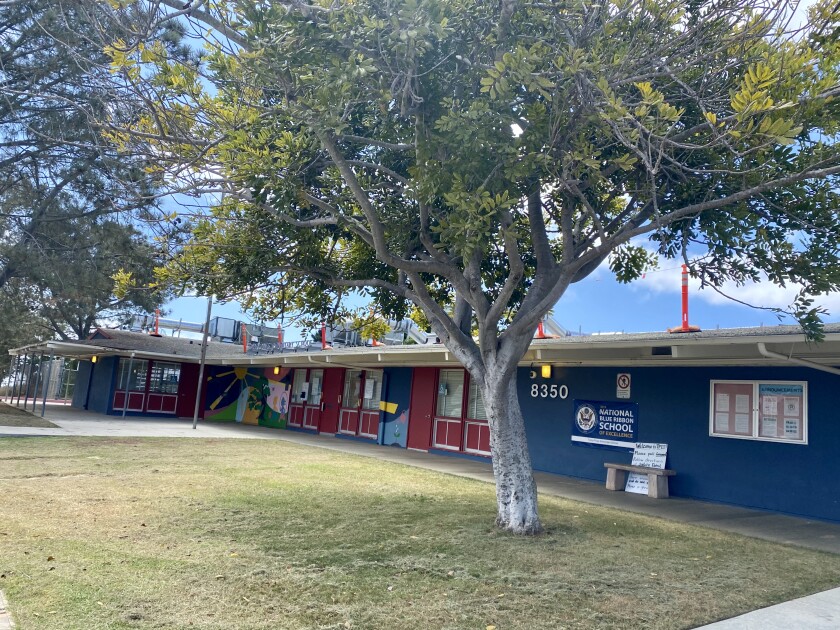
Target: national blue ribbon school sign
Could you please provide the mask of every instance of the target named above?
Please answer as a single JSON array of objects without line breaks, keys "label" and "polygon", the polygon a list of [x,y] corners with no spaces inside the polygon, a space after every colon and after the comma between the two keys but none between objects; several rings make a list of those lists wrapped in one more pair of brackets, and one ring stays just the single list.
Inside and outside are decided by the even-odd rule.
[{"label": "national blue ribbon school sign", "polygon": [[634,403],[608,402],[580,400],[574,400],[574,416],[572,422],[572,442],[581,445],[622,450],[633,451],[635,444],[638,440],[637,435],[638,405]]}]

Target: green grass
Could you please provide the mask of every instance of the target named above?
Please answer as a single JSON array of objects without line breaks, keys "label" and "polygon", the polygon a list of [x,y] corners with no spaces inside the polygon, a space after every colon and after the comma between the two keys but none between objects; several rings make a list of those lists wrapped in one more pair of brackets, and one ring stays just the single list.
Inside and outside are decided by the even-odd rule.
[{"label": "green grass", "polygon": [[74,438],[0,440],[0,581],[19,629],[218,628],[386,628],[552,628],[688,628],[840,584],[840,557],[549,497],[541,497],[541,512],[548,533],[528,540],[495,531],[493,487],[484,483],[277,441]]},{"label": "green grass", "polygon": [[32,427],[49,428],[59,428],[55,424],[20,408],[0,402],[0,426]]}]

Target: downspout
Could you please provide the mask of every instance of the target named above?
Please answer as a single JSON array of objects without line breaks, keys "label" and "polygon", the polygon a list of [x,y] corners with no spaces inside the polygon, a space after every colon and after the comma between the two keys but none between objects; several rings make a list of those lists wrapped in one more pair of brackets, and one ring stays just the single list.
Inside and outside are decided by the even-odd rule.
[{"label": "downspout", "polygon": [[785,355],[771,351],[767,349],[764,342],[758,342],[757,347],[760,354],[767,358],[777,359],[818,370],[830,373],[836,375],[840,375],[840,369],[816,363],[816,362]]},{"label": "downspout", "polygon": [[91,365],[89,373],[87,388],[85,396],[85,401],[83,407],[84,410],[89,410],[89,401],[92,384],[96,363],[91,361],[90,365]]}]

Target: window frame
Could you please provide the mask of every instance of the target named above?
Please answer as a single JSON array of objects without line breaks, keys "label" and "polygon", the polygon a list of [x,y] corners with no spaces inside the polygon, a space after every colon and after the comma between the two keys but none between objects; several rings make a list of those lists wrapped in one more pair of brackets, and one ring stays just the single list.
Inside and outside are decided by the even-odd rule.
[{"label": "window frame", "polygon": [[[709,436],[715,438],[723,438],[800,445],[808,446],[808,427],[809,423],[808,410],[808,382],[791,380],[739,379],[732,380],[724,379],[712,379],[709,385]],[[773,385],[802,387],[800,414],[796,417],[801,421],[801,439],[793,439],[765,436],[761,435],[761,423],[763,415],[761,408],[761,386],[775,386]],[[752,387],[752,407],[750,411],[751,435],[715,432],[716,396],[715,386],[719,384],[728,385],[748,385]]]},{"label": "window frame", "polygon": [[[177,395],[179,390],[180,384],[181,364],[176,362],[160,361],[153,361],[150,366],[147,389],[148,393],[152,394],[169,395]],[[177,373],[177,377],[174,381],[164,379],[168,374],[170,377],[173,372]],[[174,384],[174,391],[168,391],[172,386]],[[161,389],[157,389],[160,385]]]},{"label": "window frame", "polygon": [[[437,375],[435,409],[434,417],[440,418],[464,420],[466,412],[465,406],[467,401],[468,387],[469,387],[468,378],[468,372],[462,368],[440,368]],[[458,406],[458,415],[445,415],[439,412],[440,403],[441,399],[440,386],[442,382],[441,378],[444,372],[460,372],[462,376],[461,385],[461,394]],[[450,396],[449,391],[442,396]],[[444,407],[447,405],[444,400]]]},{"label": "window frame", "polygon": [[[309,386],[308,368],[293,368],[290,386],[290,405],[304,405],[308,402]],[[298,380],[298,375],[302,375],[302,380]],[[304,383],[306,386],[305,390],[303,387]]]},{"label": "window frame", "polygon": [[[382,391],[384,383],[384,370],[380,369],[365,369],[363,372],[363,379],[360,388],[360,409],[367,412],[380,411],[380,404],[382,400]],[[374,395],[370,398],[365,398],[364,395],[369,380],[373,380]],[[372,375],[376,378],[371,379]]]},{"label": "window frame", "polygon": [[[151,361],[147,359],[120,357],[118,362],[117,385],[115,391],[126,392],[138,392],[147,393],[149,385],[149,369],[151,365]],[[133,372],[137,375],[143,374],[142,387],[130,387],[131,383],[131,373]],[[138,370],[141,366],[143,368]]]},{"label": "window frame", "polygon": [[[344,381],[342,389],[342,399],[340,407],[343,409],[354,410],[361,410],[362,397],[363,393],[363,381],[364,369],[349,368],[345,370]],[[355,381],[355,389],[351,390],[351,382]],[[354,404],[350,406],[351,398],[355,398]]]},{"label": "window frame", "polygon": [[[470,376],[467,388],[467,407],[465,416],[465,420],[474,420],[478,421],[489,422],[486,411],[486,407],[483,400],[483,395],[481,391],[478,387],[477,382]],[[473,415],[472,411],[478,411],[479,401],[483,416]]]}]

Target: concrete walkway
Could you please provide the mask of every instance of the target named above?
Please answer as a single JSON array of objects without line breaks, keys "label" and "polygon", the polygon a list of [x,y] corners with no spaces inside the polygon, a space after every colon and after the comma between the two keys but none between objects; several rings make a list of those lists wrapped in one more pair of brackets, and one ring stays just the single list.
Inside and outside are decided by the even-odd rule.
[{"label": "concrete walkway", "polygon": [[[65,406],[48,404],[45,417],[60,428],[0,427],[0,437],[69,436],[112,436],[276,439],[363,456],[493,483],[493,474],[489,462],[435,455],[398,448],[383,447],[365,442],[295,431],[281,430],[231,423],[200,422],[194,431],[189,420],[114,417],[91,413]],[[671,497],[667,500],[651,499],[647,496],[607,491],[602,483],[536,472],[537,487],[541,493],[721,530],[780,543],[840,554],[840,525],[725,505]],[[723,630],[757,629],[766,630],[801,628],[820,630],[840,628],[840,588],[775,606],[704,627]]]}]

